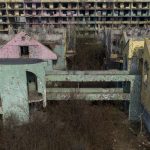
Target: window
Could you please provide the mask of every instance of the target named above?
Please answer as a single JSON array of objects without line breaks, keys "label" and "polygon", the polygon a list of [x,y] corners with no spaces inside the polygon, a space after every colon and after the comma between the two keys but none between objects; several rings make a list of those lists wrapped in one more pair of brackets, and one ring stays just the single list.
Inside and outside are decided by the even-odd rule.
[{"label": "window", "polygon": [[114,47],[115,45],[116,47],[117,43],[114,39],[113,44]]},{"label": "window", "polygon": [[29,47],[27,46],[22,46],[20,47],[21,53],[21,57],[29,57]]}]

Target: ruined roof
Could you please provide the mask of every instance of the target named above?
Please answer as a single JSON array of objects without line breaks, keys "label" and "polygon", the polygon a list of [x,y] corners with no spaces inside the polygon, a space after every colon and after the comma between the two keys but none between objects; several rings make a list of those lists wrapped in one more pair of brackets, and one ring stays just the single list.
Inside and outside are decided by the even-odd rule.
[{"label": "ruined roof", "polygon": [[[1,52],[0,55],[1,58],[6,58],[7,55],[7,58],[12,58],[13,55],[15,55],[18,46],[31,46],[32,48],[32,57],[30,58],[46,59],[56,60],[57,59],[57,55],[47,47],[42,44],[33,38],[28,35],[28,34],[24,32],[21,32],[17,34],[11,39],[13,40],[11,40],[0,49]],[[11,56],[10,54],[11,52]]]},{"label": "ruined roof", "polygon": [[10,59],[5,58],[4,59],[0,59],[0,64],[3,65],[15,65],[28,64],[34,64],[44,62],[44,60],[40,59],[31,59],[23,58],[25,59],[18,58],[20,59],[16,58],[8,58]]}]

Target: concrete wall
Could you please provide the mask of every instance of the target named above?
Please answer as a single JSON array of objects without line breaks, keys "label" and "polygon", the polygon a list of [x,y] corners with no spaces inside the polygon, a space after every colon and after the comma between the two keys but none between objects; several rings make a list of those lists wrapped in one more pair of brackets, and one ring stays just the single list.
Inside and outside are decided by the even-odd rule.
[{"label": "concrete wall", "polygon": [[66,42],[67,38],[66,31],[64,30],[60,30],[62,29],[56,30],[55,28],[55,32],[59,35],[61,32],[61,38],[58,40],[61,41],[59,44],[55,45],[55,47],[53,51],[57,54],[57,59],[56,64],[53,64],[53,69],[60,70],[66,70],[67,66],[66,65],[66,58],[67,44],[67,40]]},{"label": "concrete wall", "polygon": [[138,49],[143,48],[144,48],[144,40],[132,40],[132,38],[129,42],[128,48],[129,48],[128,54],[128,58],[132,58],[135,54],[136,56],[138,52]]},{"label": "concrete wall", "polygon": [[[123,55],[126,56],[127,56],[127,61],[128,69],[132,70],[132,65],[134,57],[135,59],[134,55],[136,55],[136,59],[137,58],[135,62],[136,62],[138,67],[139,73],[140,73],[142,77],[141,86],[141,96],[142,110],[142,114],[144,122],[146,126],[150,133],[150,40],[146,39],[145,38],[145,42],[144,39],[140,41],[133,40],[129,40],[124,49],[123,50]],[[145,62],[147,62],[148,66],[147,74],[145,71]],[[125,60],[125,58],[123,59]],[[125,65],[125,61],[124,62]],[[141,49],[143,50],[140,50]]]},{"label": "concrete wall", "polygon": [[56,45],[54,51],[57,55],[57,57],[56,64],[53,64],[53,69],[58,70],[66,70],[66,64],[65,51],[66,53],[65,45]]},{"label": "concrete wall", "polygon": [[29,71],[33,73],[37,76],[38,92],[42,94],[45,104],[46,102],[46,98],[45,71],[46,62],[41,62],[41,63],[31,64],[27,64],[9,65],[0,65],[0,84],[1,82],[0,90],[0,94],[2,101],[2,111],[4,120],[13,114],[22,122],[24,122],[28,121],[29,117],[29,103],[28,99],[27,86],[26,71]]},{"label": "concrete wall", "polygon": [[[145,40],[145,45],[143,54],[142,58],[143,56],[143,60],[142,73],[142,88],[141,95],[142,103],[144,107],[149,114],[150,112],[150,55],[149,50],[150,52],[150,47],[147,46],[149,46],[150,42],[149,40]],[[145,68],[144,64],[147,60],[148,64],[149,68],[148,66],[148,73],[147,71],[148,77],[147,75],[147,80],[145,83],[144,79],[145,81],[144,77],[145,79],[144,75],[145,77]]]},{"label": "concrete wall", "polygon": [[[128,41],[123,48],[123,60],[124,58],[123,64],[124,62],[123,66],[125,66],[122,68],[126,69],[132,73],[137,73],[138,71],[138,55],[139,49],[144,49],[144,40],[137,40],[132,39],[128,40]],[[125,41],[124,42],[125,44]]]},{"label": "concrete wall", "polygon": [[[142,116],[145,124],[149,132],[150,132],[150,52],[149,54],[150,50],[150,42],[149,40],[145,40],[145,42],[143,54],[141,54],[141,56],[142,60],[143,60],[141,65],[140,67],[142,75],[141,91],[141,95],[142,111]],[[144,64],[145,64],[146,61],[148,65],[148,69],[146,72],[145,68],[146,69]]]}]

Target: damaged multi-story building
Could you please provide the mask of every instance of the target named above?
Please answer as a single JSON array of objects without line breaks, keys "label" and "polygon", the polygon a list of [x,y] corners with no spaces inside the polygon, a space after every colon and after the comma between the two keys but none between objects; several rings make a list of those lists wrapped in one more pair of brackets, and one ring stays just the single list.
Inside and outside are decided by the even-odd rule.
[{"label": "damaged multi-story building", "polygon": [[129,26],[136,26],[138,25],[142,27],[146,25],[149,25],[150,21],[150,2],[147,0],[128,0],[124,1],[120,0],[105,0],[93,1],[73,0],[69,1],[65,0],[58,1],[54,0],[51,1],[47,0],[33,0],[35,1],[29,0],[0,0],[0,33],[8,33],[12,29],[16,32],[20,26],[22,28],[28,27],[33,28],[37,28],[43,25],[47,28],[51,26],[58,28],[62,27],[79,26],[77,28],[84,27],[88,28],[90,32],[96,32],[102,28],[117,28]]}]

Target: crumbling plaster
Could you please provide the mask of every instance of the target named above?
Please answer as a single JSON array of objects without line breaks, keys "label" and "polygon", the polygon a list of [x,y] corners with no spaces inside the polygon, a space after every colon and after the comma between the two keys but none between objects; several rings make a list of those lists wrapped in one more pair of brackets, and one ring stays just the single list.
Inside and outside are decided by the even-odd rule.
[{"label": "crumbling plaster", "polygon": [[45,66],[48,64],[44,62],[40,62],[42,63],[30,64],[21,64],[15,65],[17,64],[11,65],[0,65],[0,84],[1,82],[0,90],[0,94],[2,101],[2,110],[4,121],[13,114],[16,116],[19,121],[23,122],[27,122],[29,118],[29,103],[28,99],[27,86],[26,71],[29,71],[33,73],[37,76],[38,92],[42,94],[43,98],[43,104],[46,105],[46,92],[45,73]]}]

